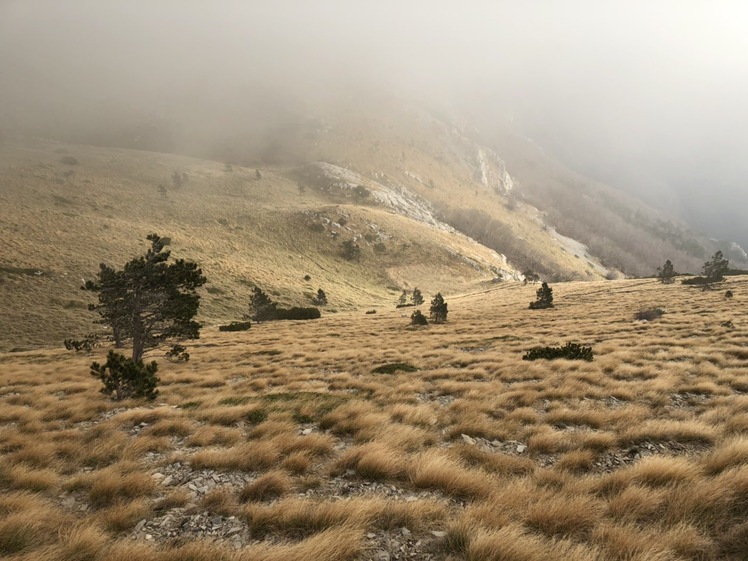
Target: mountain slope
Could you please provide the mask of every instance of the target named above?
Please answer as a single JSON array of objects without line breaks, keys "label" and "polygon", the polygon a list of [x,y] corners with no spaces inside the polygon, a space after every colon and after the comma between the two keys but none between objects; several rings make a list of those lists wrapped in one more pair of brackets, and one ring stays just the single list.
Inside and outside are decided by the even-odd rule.
[{"label": "mountain slope", "polygon": [[[401,290],[418,286],[428,295],[438,290],[450,293],[465,291],[495,275],[491,268],[501,269],[508,275],[518,275],[501,256],[432,219],[431,223],[402,214],[374,200],[358,203],[347,197],[333,197],[309,188],[302,191],[285,174],[263,169],[258,180],[255,170],[185,157],[138,151],[36,142],[0,148],[0,237],[5,241],[0,260],[0,295],[5,303],[0,322],[0,349],[61,342],[64,337],[91,331],[91,318],[86,308],[91,296],[79,290],[83,280],[95,274],[101,261],[118,266],[145,250],[145,236],[153,231],[170,238],[174,256],[199,262],[209,280],[201,309],[202,321],[213,323],[239,318],[245,311],[252,285],[260,285],[284,305],[307,305],[320,286],[327,293],[331,310],[394,304]],[[361,259],[349,262],[340,255],[343,240],[354,240],[361,248]],[[402,195],[401,200],[417,207],[417,201]]]}]

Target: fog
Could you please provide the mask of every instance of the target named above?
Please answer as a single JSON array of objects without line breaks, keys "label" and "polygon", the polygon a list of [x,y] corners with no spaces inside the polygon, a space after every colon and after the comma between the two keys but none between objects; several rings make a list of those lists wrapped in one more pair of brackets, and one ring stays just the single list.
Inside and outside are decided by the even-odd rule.
[{"label": "fog", "polygon": [[0,0],[0,130],[82,140],[106,137],[112,132],[169,123],[171,149],[189,151],[185,138],[230,142],[231,136],[265,128],[277,120],[333,101],[344,92],[392,95],[449,108],[472,119],[486,135],[510,126],[572,167],[638,195],[671,212],[684,216],[717,237],[736,239],[747,246],[748,168],[748,35],[744,29],[748,8],[744,2],[646,1],[639,2],[569,1],[456,2],[436,1],[367,2],[339,1],[74,1]]}]

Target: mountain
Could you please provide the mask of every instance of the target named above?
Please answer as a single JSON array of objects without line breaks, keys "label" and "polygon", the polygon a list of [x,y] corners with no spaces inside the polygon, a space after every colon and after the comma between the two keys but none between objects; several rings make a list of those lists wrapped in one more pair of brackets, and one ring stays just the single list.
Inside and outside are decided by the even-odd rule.
[{"label": "mountain", "polygon": [[[328,311],[393,305],[402,291],[418,287],[427,295],[474,292],[499,279],[519,281],[529,268],[548,280],[590,280],[651,273],[668,258],[682,271],[696,270],[712,250],[710,242],[612,189],[565,168],[528,141],[515,135],[487,137],[473,126],[415,104],[391,99],[361,99],[349,96],[333,106],[284,109],[284,119],[272,119],[242,135],[233,130],[179,136],[163,122],[150,123],[149,133],[114,131],[75,139],[97,141],[98,146],[36,138],[8,137],[0,148],[0,235],[5,242],[0,264],[0,295],[5,303],[0,326],[0,350],[54,343],[91,330],[90,297],[78,287],[94,275],[102,261],[117,267],[145,250],[145,235],[154,232],[170,238],[174,256],[199,262],[209,280],[201,309],[202,322],[217,323],[242,318],[252,286],[260,286],[283,305],[308,305],[319,287],[329,295]],[[349,240],[361,246],[361,258],[350,262],[342,254],[342,242]],[[179,145],[183,154],[165,153]]]}]

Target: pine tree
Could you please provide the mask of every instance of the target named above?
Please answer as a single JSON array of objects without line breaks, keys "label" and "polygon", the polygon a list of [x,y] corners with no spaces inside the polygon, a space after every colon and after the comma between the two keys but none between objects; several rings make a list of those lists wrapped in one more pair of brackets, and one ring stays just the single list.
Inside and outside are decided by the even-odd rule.
[{"label": "pine tree", "polygon": [[414,305],[419,306],[423,304],[424,303],[424,299],[421,291],[417,287],[413,289],[412,296],[412,301]]},{"label": "pine tree", "polygon": [[274,319],[276,312],[277,305],[263,290],[256,286],[254,287],[252,295],[250,297],[248,318],[257,321],[265,321]]},{"label": "pine tree", "polygon": [[408,291],[404,290],[403,291],[399,298],[398,303],[399,305],[403,306],[406,304],[407,300],[407,292]]},{"label": "pine tree", "polygon": [[553,299],[552,288],[550,288],[546,282],[543,282],[540,288],[536,292],[536,301],[529,304],[529,309],[542,309],[549,308],[553,307]]},{"label": "pine tree", "polygon": [[676,275],[672,262],[668,259],[662,267],[658,267],[657,272],[657,277],[661,283],[665,284],[669,284],[673,283]]},{"label": "pine tree", "polygon": [[447,303],[445,302],[441,293],[437,293],[434,297],[431,303],[430,310],[430,316],[434,324],[435,323],[443,323],[447,320],[448,308]]},{"label": "pine tree", "polygon": [[721,251],[717,251],[712,257],[710,261],[705,263],[703,267],[703,275],[706,279],[706,284],[709,284],[723,281],[725,275],[729,269],[729,260],[725,259]]},{"label": "pine tree", "polygon": [[322,290],[324,289],[319,288],[317,294],[317,296],[313,299],[313,303],[317,305],[327,305],[327,302],[328,304],[326,293]]},{"label": "pine tree", "polygon": [[83,289],[98,293],[99,303],[88,307],[100,315],[99,323],[110,326],[116,343],[119,347],[129,340],[133,343],[132,362],[139,363],[145,351],[171,339],[198,339],[201,325],[193,319],[198,312],[200,296],[195,291],[207,281],[197,264],[180,259],[167,265],[171,251],[164,251],[164,245],[158,235],[152,234],[146,237],[152,244],[145,255],[132,259],[120,271],[101,263],[97,280],[85,282]]}]

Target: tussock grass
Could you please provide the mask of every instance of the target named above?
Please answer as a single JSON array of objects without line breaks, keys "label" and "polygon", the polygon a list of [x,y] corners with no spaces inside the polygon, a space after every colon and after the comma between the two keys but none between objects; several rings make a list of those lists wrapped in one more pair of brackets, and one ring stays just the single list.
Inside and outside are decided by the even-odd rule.
[{"label": "tussock grass", "polygon": [[[527,317],[527,288],[507,283],[480,295],[450,296],[450,324],[428,333],[410,331],[395,310],[379,310],[375,317],[343,312],[326,316],[299,331],[295,325],[258,324],[241,337],[207,329],[190,350],[189,364],[163,363],[163,389],[156,404],[108,402],[86,375],[90,358],[55,349],[0,355],[0,556],[25,560],[100,559],[123,561],[334,559],[369,559],[382,536],[409,528],[434,557],[451,561],[484,559],[666,561],[736,559],[745,551],[748,513],[748,396],[743,389],[745,364],[734,351],[748,343],[748,311],[702,293],[682,293],[654,282],[622,282],[560,285],[559,304],[552,316]],[[131,538],[138,521],[199,515],[237,517],[253,536],[239,549],[186,532],[173,542],[156,535],[154,545]],[[561,337],[569,332],[595,346],[595,362],[522,362],[522,351]],[[651,303],[665,305],[670,312],[654,323],[632,323],[631,312]],[[396,362],[418,365],[417,372],[372,373],[375,367]],[[196,477],[209,478],[217,476],[207,493],[188,487]],[[584,315],[561,302],[586,301]],[[589,297],[593,290],[611,291],[604,302]],[[446,530],[446,537],[429,543],[433,530]],[[727,332],[719,323],[729,318],[735,326]]]},{"label": "tussock grass", "polygon": [[257,479],[246,485],[239,494],[239,499],[241,502],[258,501],[265,501],[275,499],[283,496],[289,493],[292,489],[292,482],[289,477],[282,472],[271,472],[265,474]]},{"label": "tussock grass", "polygon": [[368,443],[348,450],[336,461],[333,472],[338,474],[350,469],[354,470],[360,477],[373,480],[396,479],[404,477],[408,462],[408,457],[396,450],[380,443]]},{"label": "tussock grass", "polygon": [[488,475],[479,470],[461,466],[460,463],[435,450],[425,452],[413,460],[409,467],[411,481],[417,488],[436,489],[454,497],[474,499],[487,497],[491,493],[492,483]]}]

